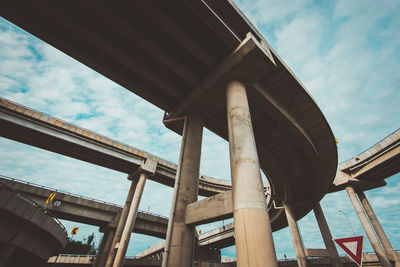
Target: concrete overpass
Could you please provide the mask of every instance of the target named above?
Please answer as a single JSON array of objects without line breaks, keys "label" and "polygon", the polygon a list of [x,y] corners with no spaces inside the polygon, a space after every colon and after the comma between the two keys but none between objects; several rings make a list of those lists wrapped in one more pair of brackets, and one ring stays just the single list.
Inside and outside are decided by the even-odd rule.
[{"label": "concrete overpass", "polygon": [[[34,201],[42,207],[46,206],[46,201],[50,194],[56,193],[55,200],[62,201],[60,206],[49,205],[47,209],[58,218],[71,221],[102,227],[110,226],[116,228],[118,219],[121,214],[123,207],[118,205],[101,201],[43,186],[34,184],[24,181],[0,175],[0,182]],[[157,237],[165,239],[168,221],[168,218],[139,210],[133,232]]]},{"label": "concrete overpass", "polygon": [[[230,142],[233,187],[232,198],[237,233],[238,264],[244,266],[250,262],[276,265],[271,232],[289,224],[295,227],[295,221],[306,215],[328,190],[335,175],[337,164],[337,149],[332,132],[325,118],[311,97],[294,75],[257,30],[231,1],[184,0],[176,2],[157,1],[113,2],[94,3],[89,1],[60,2],[44,1],[35,4],[30,1],[1,1],[0,14],[5,18],[73,57],[166,111],[163,124],[183,136],[182,147],[167,239],[167,256],[164,265],[191,265],[193,260],[192,249],[185,249],[193,244],[195,223],[185,223],[185,215],[188,205],[197,201],[199,170],[203,126]],[[156,164],[155,170],[145,167],[140,160],[127,157],[118,164],[120,171],[130,174],[140,165],[144,167],[137,173],[138,184],[129,201],[140,198],[146,178],[158,171],[158,161],[152,159],[149,166]],[[272,209],[270,222],[261,181],[260,168],[264,171],[272,186],[272,198],[280,205],[285,205],[286,214]],[[80,159],[110,167],[117,157],[102,152],[100,159],[81,152]],[[70,148],[79,149],[74,142],[69,142],[53,136],[50,141],[57,143],[56,147],[66,155],[73,156]],[[133,201],[129,214],[134,217],[139,201]],[[10,138],[24,137],[17,128]],[[35,140],[44,148],[49,145],[48,140]],[[132,225],[127,223],[124,233],[130,233]],[[252,238],[262,232],[263,238]],[[9,130],[13,127],[7,122],[6,126]],[[123,233],[122,244],[127,239]]]},{"label": "concrete overpass", "polygon": [[33,201],[25,196],[19,194],[0,181],[0,266],[44,266],[50,256],[57,254],[64,246],[67,241],[68,235],[63,225],[54,217]]},{"label": "concrete overpass", "polygon": [[[149,158],[153,159],[157,161],[157,167],[154,175],[148,178],[159,183],[174,187],[177,165],[131,146],[101,135],[94,132],[66,122],[59,119],[10,101],[0,97],[0,136],[74,158],[125,173],[130,174],[134,172]],[[215,179],[202,175],[199,177],[199,194],[203,196],[211,196],[231,189],[231,182],[229,181]]]},{"label": "concrete overpass", "polygon": [[400,170],[400,129],[399,129],[370,148],[346,161],[341,163],[338,168],[334,182],[329,192],[333,192],[345,189],[346,186],[350,185],[359,191],[364,191],[386,185],[384,180],[399,172]]},{"label": "concrete overpass", "polygon": [[[399,129],[375,145],[350,159],[339,164],[337,174],[329,192],[331,193],[343,190],[348,186],[352,186],[359,192],[369,190],[386,185],[385,179],[389,178],[400,171],[400,129]],[[235,243],[234,232],[234,224],[232,223],[200,235],[198,239],[198,246],[219,249],[234,245]],[[164,249],[164,242],[160,243],[138,254],[137,257],[152,257],[156,255],[161,255]],[[393,249],[390,244],[387,238],[383,236],[383,241],[379,241],[390,245],[386,249],[392,261],[396,261],[398,254],[392,253]],[[305,249],[305,256],[317,256],[312,249],[310,250]],[[377,217],[369,219],[374,222],[375,225],[378,224]],[[384,235],[383,230],[376,230],[379,234]],[[376,255],[373,255],[376,262],[379,262]],[[373,262],[374,260],[368,258],[367,261]],[[324,263],[327,259],[322,261]],[[364,195],[363,199],[366,199]],[[362,222],[365,226],[365,222]]]}]

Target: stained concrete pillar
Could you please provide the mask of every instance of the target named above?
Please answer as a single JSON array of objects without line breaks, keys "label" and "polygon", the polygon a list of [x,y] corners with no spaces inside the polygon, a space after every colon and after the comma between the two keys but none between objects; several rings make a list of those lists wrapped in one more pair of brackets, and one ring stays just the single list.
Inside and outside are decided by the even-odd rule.
[{"label": "stained concrete pillar", "polygon": [[335,245],[327,222],[322,209],[319,203],[318,203],[314,206],[313,210],[324,242],[330,256],[331,261],[331,265],[337,267],[342,267],[342,265],[340,261],[339,255]]},{"label": "stained concrete pillar", "polygon": [[292,240],[295,250],[297,261],[299,267],[304,267],[308,266],[306,260],[305,251],[300,233],[296,220],[289,205],[285,204],[284,207],[289,227],[291,234]]},{"label": "stained concrete pillar", "polygon": [[163,257],[163,267],[189,266],[193,266],[195,239],[195,225],[185,225],[185,214],[187,205],[197,201],[198,191],[198,183],[200,163],[203,126],[202,122],[198,117],[186,116],[182,138],[180,157],[175,181],[174,192],[168,226],[166,243],[165,244],[165,251]]},{"label": "stained concrete pillar", "polygon": [[103,238],[102,238],[99,249],[92,267],[104,267],[107,259],[107,257],[111,248],[112,242],[114,238],[116,230],[116,229],[109,226],[100,229],[101,232],[104,232]]},{"label": "stained concrete pillar", "polygon": [[245,86],[240,81],[231,81],[227,86],[226,92],[227,100],[227,112],[231,171],[233,199],[233,207],[235,231],[236,254],[238,267],[251,266],[277,266],[277,262],[273,240],[271,226],[267,208],[257,152]]},{"label": "stained concrete pillar", "polygon": [[114,260],[116,253],[116,244],[119,243],[122,235],[123,230],[127,220],[128,214],[132,200],[138,181],[139,180],[135,179],[131,182],[130,188],[127,195],[125,204],[118,222],[114,237],[111,244],[111,248],[108,253],[105,265],[105,267],[111,267],[114,261]]},{"label": "stained concrete pillar", "polygon": [[113,267],[121,267],[125,258],[127,247],[128,247],[131,235],[135,222],[140,202],[144,188],[147,176],[147,175],[144,171],[140,175],[130,207],[127,218],[118,247],[113,265]]},{"label": "stained concrete pillar", "polygon": [[395,261],[395,265],[396,267],[400,266],[400,258],[393,248],[382,227],[377,217],[364,193],[365,192],[359,191],[361,192],[356,192],[372,225],[379,239],[387,254]]},{"label": "stained concrete pillar", "polygon": [[367,217],[359,201],[355,192],[354,188],[350,186],[347,186],[346,189],[347,192],[355,210],[359,218],[371,244],[377,256],[383,267],[390,267],[392,266],[389,260],[385,254],[373,229],[370,223],[369,222]]}]

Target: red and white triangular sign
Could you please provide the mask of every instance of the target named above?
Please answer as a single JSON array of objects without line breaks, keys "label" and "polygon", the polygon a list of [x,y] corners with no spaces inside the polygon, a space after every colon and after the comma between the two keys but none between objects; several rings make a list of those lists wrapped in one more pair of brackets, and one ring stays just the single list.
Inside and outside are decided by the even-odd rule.
[{"label": "red and white triangular sign", "polygon": [[333,239],[350,257],[353,261],[354,260],[357,265],[361,267],[362,261],[363,240],[363,236],[352,236],[354,237],[350,237],[335,239]]}]

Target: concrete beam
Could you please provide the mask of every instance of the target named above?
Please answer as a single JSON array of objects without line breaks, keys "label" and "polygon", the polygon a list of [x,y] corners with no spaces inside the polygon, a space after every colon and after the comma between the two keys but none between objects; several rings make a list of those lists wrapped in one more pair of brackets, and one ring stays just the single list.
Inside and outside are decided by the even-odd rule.
[{"label": "concrete beam", "polygon": [[[180,117],[187,112],[201,116],[206,114],[210,117],[216,110],[221,108],[217,103],[221,97],[224,98],[224,91],[220,89],[233,78],[242,80],[243,82],[259,80],[269,71],[271,71],[276,67],[273,59],[251,33],[247,36],[229,56],[212,72],[187,96],[165,117],[164,124],[169,128],[181,134],[182,123],[169,123],[169,120]],[[247,64],[251,64],[254,68],[241,68]],[[225,138],[228,136],[224,133]]]},{"label": "concrete beam", "polygon": [[230,190],[211,197],[189,204],[186,209],[185,224],[193,224],[197,225],[220,220],[233,217],[232,195],[232,191]]},{"label": "concrete beam", "polygon": [[[139,168],[150,158],[157,161],[157,167],[155,171],[155,175],[149,178],[155,181],[173,187],[175,180],[177,165],[173,163],[136,148],[114,140],[48,115],[26,107],[0,97],[0,136],[31,145],[47,150],[115,170],[128,174]],[[203,175],[199,175],[199,195],[206,196],[210,196],[231,189],[231,182],[212,178]]]},{"label": "concrete beam", "polygon": [[305,256],[310,257],[330,257],[330,255],[327,249],[305,249]]}]

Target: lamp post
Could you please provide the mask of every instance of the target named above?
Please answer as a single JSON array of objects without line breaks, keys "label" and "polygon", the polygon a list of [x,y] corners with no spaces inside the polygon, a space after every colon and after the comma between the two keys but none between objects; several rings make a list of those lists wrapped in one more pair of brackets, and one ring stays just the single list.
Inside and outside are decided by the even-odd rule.
[{"label": "lamp post", "polygon": [[353,228],[346,213],[340,209],[338,211],[344,214],[352,231],[352,232],[355,237],[355,233]]}]

